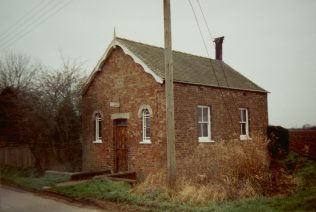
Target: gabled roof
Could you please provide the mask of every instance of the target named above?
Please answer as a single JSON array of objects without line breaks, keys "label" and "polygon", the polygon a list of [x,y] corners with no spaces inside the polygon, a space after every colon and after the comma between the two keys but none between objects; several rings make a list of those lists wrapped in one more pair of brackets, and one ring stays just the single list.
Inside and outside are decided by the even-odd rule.
[{"label": "gabled roof", "polygon": [[[266,91],[245,77],[222,61],[189,54],[176,51],[173,51],[173,59],[174,81],[177,82],[192,84],[226,88],[251,91],[262,92],[266,93]],[[165,76],[164,57],[164,50],[163,48],[145,44],[121,38],[115,37],[102,57],[99,61],[88,80],[87,84],[85,84],[84,93],[92,80],[96,72],[100,70],[104,61],[109,55],[113,49],[117,46],[121,47],[125,53],[131,56],[135,62],[141,65],[147,73],[151,74],[158,83],[162,83]]]}]

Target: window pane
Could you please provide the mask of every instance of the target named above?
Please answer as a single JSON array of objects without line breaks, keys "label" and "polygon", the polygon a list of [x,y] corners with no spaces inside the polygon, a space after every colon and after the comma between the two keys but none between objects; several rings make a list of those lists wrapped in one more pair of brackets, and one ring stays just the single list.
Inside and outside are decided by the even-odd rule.
[{"label": "window pane", "polygon": [[148,116],[146,115],[150,115],[149,111],[147,110],[149,109],[144,109],[143,111],[143,115]]},{"label": "window pane", "polygon": [[102,122],[100,119],[98,122],[99,127],[98,130],[98,138],[101,139],[102,135]]},{"label": "window pane", "polygon": [[204,122],[208,122],[208,109],[209,108],[205,107],[203,109],[203,120]]},{"label": "window pane", "polygon": [[147,117],[146,116],[145,121],[146,128],[150,128],[150,119],[151,118]]},{"label": "window pane", "polygon": [[142,122],[142,129],[143,139],[150,139],[150,133],[151,135],[150,128],[150,114],[148,110],[146,109],[144,109],[142,115],[143,113]]},{"label": "window pane", "polygon": [[198,107],[198,121],[201,122],[202,120],[202,108]]},{"label": "window pane", "polygon": [[150,119],[148,116],[145,120],[146,124],[146,136],[144,136],[149,138],[150,136]]},{"label": "window pane", "polygon": [[116,119],[114,122],[115,126],[127,126],[127,119]]},{"label": "window pane", "polygon": [[101,126],[102,121],[102,117],[100,113],[96,113],[95,116],[94,126],[95,132],[95,139],[96,141],[100,139],[101,139],[102,133],[101,135],[102,129],[102,124]]},{"label": "window pane", "polygon": [[241,135],[246,135],[246,123],[241,123]]},{"label": "window pane", "polygon": [[202,126],[202,137],[208,137],[208,124],[207,123],[203,123]]},{"label": "window pane", "polygon": [[198,124],[198,129],[199,133],[198,136],[201,137],[202,137],[202,124]]},{"label": "window pane", "polygon": [[151,134],[150,136],[150,128],[146,128],[146,133],[145,137],[148,138],[150,138]]},{"label": "window pane", "polygon": [[140,133],[141,137],[145,136],[144,135],[144,129],[145,131],[144,125],[144,121],[142,117],[141,121],[141,125],[142,127]]},{"label": "window pane", "polygon": [[246,120],[246,111],[247,110],[243,109],[241,111],[241,121],[245,122]]}]

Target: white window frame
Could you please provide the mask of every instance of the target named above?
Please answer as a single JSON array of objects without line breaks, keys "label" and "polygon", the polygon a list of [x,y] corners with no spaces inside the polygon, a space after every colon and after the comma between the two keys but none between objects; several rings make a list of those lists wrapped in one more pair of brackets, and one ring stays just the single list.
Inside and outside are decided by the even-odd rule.
[{"label": "white window frame", "polygon": [[[249,115],[248,108],[239,108],[240,122],[239,120],[240,126],[240,140],[249,140],[251,139],[249,135]],[[245,128],[246,134],[242,134],[242,129],[243,124],[245,124]],[[242,116],[243,112],[244,110],[246,115],[245,120],[243,120]]]},{"label": "white window frame", "polygon": [[94,131],[95,129],[95,141],[94,139],[93,143],[102,143],[102,137],[99,137],[100,133],[100,130],[103,130],[101,129],[100,128],[100,122],[102,122],[102,117],[101,113],[96,113],[94,116],[95,127]]},{"label": "white window frame", "polygon": [[[149,119],[149,120],[151,119],[151,115],[150,111],[146,108],[142,110],[142,142],[141,140],[140,144],[151,144],[151,136],[149,136],[146,134],[147,126],[146,128],[147,124],[147,120]],[[151,131],[151,127],[150,125],[149,128],[150,130]],[[151,125],[151,121],[149,122],[150,124]],[[150,134],[152,133],[150,131]]]},{"label": "white window frame", "polygon": [[[204,142],[213,142],[215,141],[211,140],[211,120],[210,107],[208,106],[202,105],[198,105],[198,117],[197,115],[198,121],[198,127],[201,128],[201,124],[206,123],[207,123],[208,136],[206,137],[201,137],[199,136],[198,138],[199,142],[203,143]],[[203,108],[207,108],[207,112],[208,120],[207,122],[203,121],[204,114],[203,113]],[[202,110],[202,121],[199,120],[199,110]],[[198,133],[199,131],[201,129],[198,129]]]}]

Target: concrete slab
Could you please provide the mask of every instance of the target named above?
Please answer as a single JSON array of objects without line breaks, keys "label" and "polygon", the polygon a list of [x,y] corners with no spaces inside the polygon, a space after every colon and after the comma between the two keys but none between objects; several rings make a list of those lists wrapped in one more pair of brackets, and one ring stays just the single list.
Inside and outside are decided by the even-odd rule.
[{"label": "concrete slab", "polygon": [[59,183],[54,186],[58,187],[69,186],[81,184],[86,182],[89,180],[79,180],[77,181],[70,181]]}]

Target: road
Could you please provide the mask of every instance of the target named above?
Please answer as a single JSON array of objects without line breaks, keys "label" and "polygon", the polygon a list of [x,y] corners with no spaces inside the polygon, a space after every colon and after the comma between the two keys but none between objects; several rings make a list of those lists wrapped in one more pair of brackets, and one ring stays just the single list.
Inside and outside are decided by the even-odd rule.
[{"label": "road", "polygon": [[22,211],[37,212],[55,212],[59,211],[68,212],[92,212],[101,211],[99,209],[79,204],[76,205],[72,203],[71,204],[66,201],[46,196],[44,197],[28,192],[22,191],[17,189],[2,185],[0,185],[0,212],[18,212]]}]

